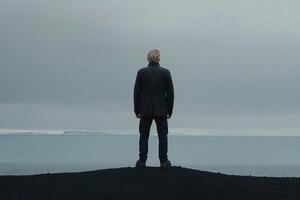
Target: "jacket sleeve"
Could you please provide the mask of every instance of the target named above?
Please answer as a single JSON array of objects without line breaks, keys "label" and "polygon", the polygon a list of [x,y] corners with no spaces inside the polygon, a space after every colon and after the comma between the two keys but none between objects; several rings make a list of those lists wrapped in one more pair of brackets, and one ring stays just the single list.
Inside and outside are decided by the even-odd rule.
[{"label": "jacket sleeve", "polygon": [[134,88],[134,111],[136,115],[140,114],[140,109],[141,93],[141,78],[140,71],[138,71],[137,74],[135,83]]},{"label": "jacket sleeve", "polygon": [[166,90],[167,96],[168,110],[168,114],[171,115],[172,115],[173,110],[174,98],[174,90],[171,74],[168,70],[167,86],[166,89],[167,87],[167,92]]}]

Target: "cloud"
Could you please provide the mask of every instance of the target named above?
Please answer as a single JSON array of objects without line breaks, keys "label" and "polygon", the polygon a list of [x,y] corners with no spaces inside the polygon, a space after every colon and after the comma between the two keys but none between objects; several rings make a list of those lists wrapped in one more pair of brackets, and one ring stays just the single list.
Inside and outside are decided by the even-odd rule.
[{"label": "cloud", "polygon": [[73,105],[95,105],[100,102],[109,102],[116,107],[121,104],[128,113],[132,108],[132,90],[137,70],[141,67],[147,65],[146,56],[149,49],[158,48],[162,52],[161,64],[171,71],[175,89],[175,112],[182,114],[215,115],[260,115],[269,114],[285,116],[291,114],[299,113],[300,104],[299,81],[300,72],[298,55],[300,40],[299,13],[297,9],[300,5],[299,1],[239,1],[235,0],[225,1],[172,1],[155,1],[147,2],[134,0],[126,1],[117,0],[105,1],[40,1],[32,0],[24,2],[17,0],[11,1],[5,0],[0,2],[0,103],[4,105],[9,104],[37,104],[62,106]]}]

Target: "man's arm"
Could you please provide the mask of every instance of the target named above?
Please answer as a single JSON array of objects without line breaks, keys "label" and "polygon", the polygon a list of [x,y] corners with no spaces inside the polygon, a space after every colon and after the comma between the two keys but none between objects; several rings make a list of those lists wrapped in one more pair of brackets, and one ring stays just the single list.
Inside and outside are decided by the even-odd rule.
[{"label": "man's arm", "polygon": [[174,97],[174,90],[171,74],[168,70],[167,88],[167,95],[168,111],[169,117],[171,117],[173,111]]},{"label": "man's arm", "polygon": [[141,93],[141,84],[140,71],[138,71],[137,74],[135,83],[134,88],[134,111],[137,117],[140,113],[140,109]]}]

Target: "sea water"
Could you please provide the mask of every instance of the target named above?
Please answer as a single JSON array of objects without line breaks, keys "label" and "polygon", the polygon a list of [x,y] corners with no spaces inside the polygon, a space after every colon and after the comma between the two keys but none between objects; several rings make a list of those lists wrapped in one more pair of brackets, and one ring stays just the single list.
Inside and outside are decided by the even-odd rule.
[{"label": "sea water", "polygon": [[[138,135],[0,135],[0,175],[23,175],[47,173],[72,172],[110,168],[127,167],[133,167],[138,157]],[[191,136],[171,135],[170,133],[169,138],[168,155],[173,165],[208,171],[237,175],[268,176],[295,176],[300,177],[300,137],[247,136]],[[156,134],[150,136],[149,141],[149,155],[147,165],[152,166],[159,166],[158,151],[158,139]]]}]

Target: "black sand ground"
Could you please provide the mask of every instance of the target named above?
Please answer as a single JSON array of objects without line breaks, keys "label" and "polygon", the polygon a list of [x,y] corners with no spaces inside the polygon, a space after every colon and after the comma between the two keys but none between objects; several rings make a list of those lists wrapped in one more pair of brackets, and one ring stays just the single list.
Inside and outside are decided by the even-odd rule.
[{"label": "black sand ground", "polygon": [[64,200],[68,199],[73,200],[79,199],[84,200],[113,200],[117,199],[144,200],[188,200],[190,199],[205,200],[300,200],[300,178],[276,178],[241,176],[235,176],[206,172],[178,167],[173,167],[170,169],[164,170],[154,167],[148,167],[145,169],[138,169],[128,168],[109,169],[85,172],[72,173],[47,174],[27,176],[0,176],[0,200]]}]

